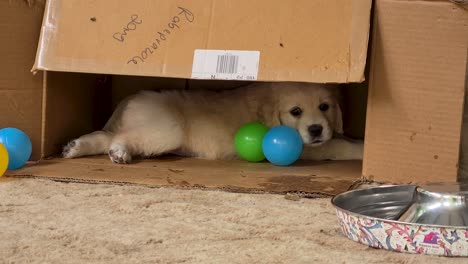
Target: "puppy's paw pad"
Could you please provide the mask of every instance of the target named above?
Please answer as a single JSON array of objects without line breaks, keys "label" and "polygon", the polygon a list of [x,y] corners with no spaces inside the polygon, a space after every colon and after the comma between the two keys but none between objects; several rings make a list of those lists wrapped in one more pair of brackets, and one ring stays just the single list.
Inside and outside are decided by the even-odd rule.
[{"label": "puppy's paw pad", "polygon": [[81,149],[80,145],[80,141],[77,139],[75,140],[73,140],[70,142],[63,148],[62,155],[65,158],[74,158],[80,156],[80,149]]},{"label": "puppy's paw pad", "polygon": [[108,153],[110,159],[113,163],[122,164],[127,164],[131,162],[131,155],[126,151],[122,149],[110,149]]}]

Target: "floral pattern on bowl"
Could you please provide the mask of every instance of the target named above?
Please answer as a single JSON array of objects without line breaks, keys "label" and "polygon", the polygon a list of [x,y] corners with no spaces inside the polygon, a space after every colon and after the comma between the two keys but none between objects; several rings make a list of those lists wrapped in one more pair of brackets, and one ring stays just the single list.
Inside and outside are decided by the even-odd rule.
[{"label": "floral pattern on bowl", "polygon": [[468,228],[449,228],[433,226],[428,226],[399,223],[382,219],[370,219],[353,215],[338,209],[336,211],[342,231],[348,238],[357,242],[376,248],[381,248],[394,251],[423,254],[450,256],[468,256]]}]

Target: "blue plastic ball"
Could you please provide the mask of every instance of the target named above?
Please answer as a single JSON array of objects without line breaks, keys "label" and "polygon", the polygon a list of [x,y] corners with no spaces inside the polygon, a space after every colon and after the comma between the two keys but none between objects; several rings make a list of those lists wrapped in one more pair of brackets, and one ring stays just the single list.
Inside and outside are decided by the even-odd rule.
[{"label": "blue plastic ball", "polygon": [[9,157],[8,170],[13,170],[21,168],[29,159],[31,155],[32,151],[32,144],[29,138],[25,133],[18,129],[14,128],[5,128],[0,130],[0,142],[4,145],[7,150]]},{"label": "blue plastic ball", "polygon": [[282,166],[287,166],[293,163],[298,160],[302,152],[303,146],[302,138],[298,132],[294,129],[290,127],[286,126],[278,126],[269,130],[264,137],[262,144],[263,151],[266,158],[270,162],[275,165]]}]

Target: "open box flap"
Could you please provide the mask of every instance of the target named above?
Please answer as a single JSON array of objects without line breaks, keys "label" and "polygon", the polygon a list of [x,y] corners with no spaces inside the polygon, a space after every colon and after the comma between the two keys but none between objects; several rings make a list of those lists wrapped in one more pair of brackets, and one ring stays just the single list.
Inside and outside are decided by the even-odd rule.
[{"label": "open box flap", "polygon": [[465,83],[468,54],[468,9],[449,1],[404,1],[380,0],[375,2],[374,26],[366,128],[363,174],[366,178],[379,181],[402,182],[452,182],[457,180],[457,176],[465,90]]},{"label": "open box flap", "polygon": [[191,78],[195,49],[257,51],[259,55],[257,79],[263,81],[293,81],[346,83],[363,81],[366,60],[371,6],[372,0],[345,1],[341,0],[299,0],[292,3],[278,0],[260,0],[256,1],[242,0],[231,1],[227,0],[208,1],[204,0],[183,1],[163,0],[100,0],[48,0],[34,70],[77,72],[169,77]]}]

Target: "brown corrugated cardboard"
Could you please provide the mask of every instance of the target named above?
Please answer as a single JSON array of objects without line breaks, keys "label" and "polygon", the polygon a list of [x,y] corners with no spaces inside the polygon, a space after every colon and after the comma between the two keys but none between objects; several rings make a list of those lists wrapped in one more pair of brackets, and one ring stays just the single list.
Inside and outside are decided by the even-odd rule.
[{"label": "brown corrugated cardboard", "polygon": [[45,160],[37,164],[31,165],[15,173],[15,176],[48,178],[63,181],[68,181],[94,183],[135,184],[150,186],[176,186],[190,188],[221,189],[238,192],[260,192],[275,193],[302,192],[308,194],[331,195],[346,191],[359,177],[361,170],[361,163],[356,161],[338,162],[310,162],[302,161],[290,167],[281,167],[272,165],[267,162],[261,163],[252,163],[241,161],[215,161],[181,158],[160,158],[156,161],[152,160],[147,160],[128,165],[118,165],[111,163],[107,157],[86,158],[70,160],[57,159]]},{"label": "brown corrugated cardboard", "polygon": [[363,173],[365,177],[377,180],[395,182],[456,181],[460,141],[464,95],[465,73],[467,62],[468,26],[468,10],[447,1],[402,1],[380,0],[375,2],[373,45],[367,117],[366,140]]},{"label": "brown corrugated cardboard", "polygon": [[303,0],[291,2],[276,0],[235,0],[195,0],[191,1],[173,0],[100,0],[49,0],[47,6],[34,70],[81,72],[191,78],[195,49],[257,51],[261,54],[258,69],[258,80],[269,81],[358,82],[363,81],[367,48],[371,0],[321,0],[311,1]]},{"label": "brown corrugated cardboard", "polygon": [[16,127],[26,132],[30,137],[34,147],[33,148],[32,158],[37,159],[41,157],[41,150],[42,92],[42,72],[34,76],[30,73],[29,69],[34,61],[36,47],[43,14],[44,3],[39,1],[30,5],[25,1],[16,0],[14,1],[0,1],[0,37],[1,41],[0,46],[0,52],[2,60],[0,64],[0,128],[7,127]]},{"label": "brown corrugated cardboard", "polygon": [[108,102],[101,100],[96,95],[100,90],[98,86],[100,76],[96,75],[83,75],[75,73],[66,73],[46,72],[44,84],[46,88],[44,93],[43,120],[42,158],[59,152],[65,142],[71,139],[92,131],[101,128],[103,124],[98,124],[96,120],[102,112],[107,113],[110,109],[110,97]]},{"label": "brown corrugated cardboard", "polygon": [[118,75],[116,76],[112,76],[112,91],[111,95],[112,99],[112,105],[114,109],[119,102],[129,95],[136,93],[141,90],[151,90],[174,89],[185,89],[188,81],[184,79],[170,78],[147,78],[135,76],[124,76]]}]

